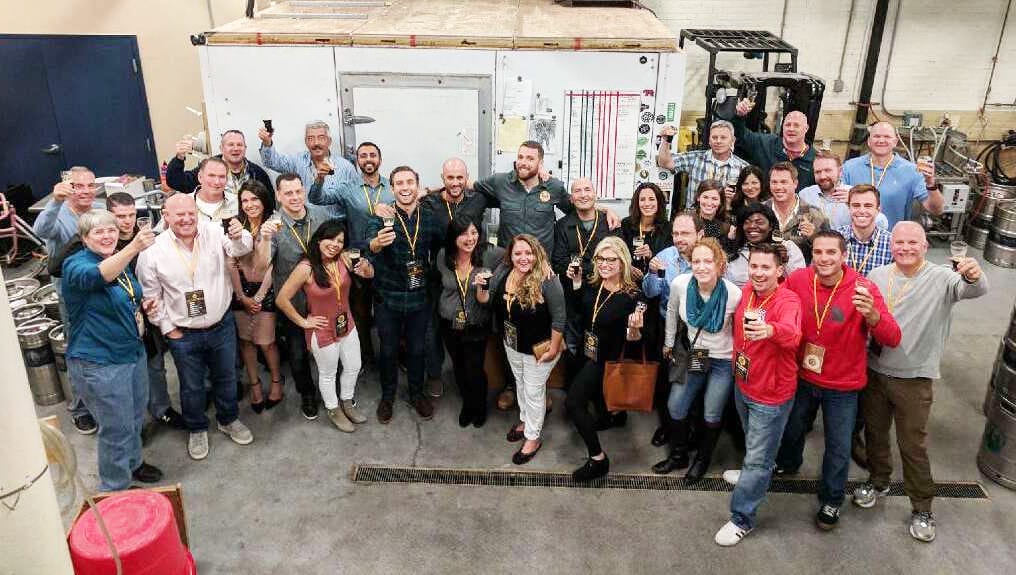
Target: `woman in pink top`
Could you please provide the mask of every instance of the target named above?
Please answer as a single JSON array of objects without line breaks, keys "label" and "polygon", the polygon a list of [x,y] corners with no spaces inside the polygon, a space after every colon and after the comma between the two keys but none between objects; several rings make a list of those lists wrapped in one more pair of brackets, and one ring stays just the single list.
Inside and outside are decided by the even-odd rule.
[{"label": "woman in pink top", "polygon": [[[361,355],[358,334],[349,306],[350,285],[353,280],[350,271],[363,278],[373,278],[373,268],[368,261],[361,259],[353,267],[348,254],[343,253],[347,231],[343,221],[331,220],[321,225],[311,237],[308,248],[308,257],[297,265],[279,292],[276,301],[278,307],[290,320],[304,328],[308,345],[318,367],[318,386],[330,420],[340,431],[351,432],[355,430],[354,423],[364,423],[367,419],[354,406],[353,399],[357,377],[361,366]],[[301,289],[306,301],[304,315],[297,310],[292,300]],[[339,394],[336,389],[336,372],[340,359],[343,367],[339,382]]]}]

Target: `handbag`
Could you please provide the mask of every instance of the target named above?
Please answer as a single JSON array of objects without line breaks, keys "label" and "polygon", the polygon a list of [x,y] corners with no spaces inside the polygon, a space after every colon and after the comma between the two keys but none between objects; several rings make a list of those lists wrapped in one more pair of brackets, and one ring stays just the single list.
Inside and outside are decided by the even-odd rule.
[{"label": "handbag", "polygon": [[608,411],[639,411],[650,412],[653,408],[654,393],[659,366],[658,362],[646,360],[646,350],[643,344],[641,361],[633,359],[624,359],[624,346],[622,346],[620,357],[618,361],[607,361],[604,368],[603,385],[604,398]]}]

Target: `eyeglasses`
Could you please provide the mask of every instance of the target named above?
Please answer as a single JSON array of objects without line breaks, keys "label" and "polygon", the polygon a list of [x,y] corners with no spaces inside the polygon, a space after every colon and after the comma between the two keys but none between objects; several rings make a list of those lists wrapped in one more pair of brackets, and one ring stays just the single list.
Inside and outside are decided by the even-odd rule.
[{"label": "eyeglasses", "polygon": [[595,256],[594,261],[597,265],[606,263],[612,265],[619,262],[620,258],[618,257],[609,257]]}]

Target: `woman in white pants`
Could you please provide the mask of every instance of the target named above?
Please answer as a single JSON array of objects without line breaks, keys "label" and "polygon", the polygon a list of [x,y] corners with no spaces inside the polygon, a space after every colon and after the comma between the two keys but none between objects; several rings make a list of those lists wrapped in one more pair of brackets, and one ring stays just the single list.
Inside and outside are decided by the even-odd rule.
[{"label": "woman in white pants", "polygon": [[[332,220],[321,225],[312,236],[308,248],[308,257],[296,266],[277,296],[276,305],[292,321],[305,329],[307,344],[313,355],[318,369],[318,386],[330,420],[340,431],[355,432],[354,424],[366,423],[366,418],[355,408],[353,399],[361,362],[360,344],[353,317],[349,310],[349,294],[352,277],[350,272],[364,278],[373,277],[373,268],[368,261],[359,258],[353,267],[348,256],[342,252],[345,242],[345,225],[342,221]],[[306,316],[302,315],[294,306],[292,299],[302,289],[306,302]],[[343,369],[336,387],[336,370],[341,359]]]},{"label": "woman in white pants", "polygon": [[563,332],[566,322],[564,297],[559,279],[551,271],[546,253],[537,239],[529,234],[520,234],[511,241],[505,259],[494,271],[489,295],[495,317],[495,326],[501,329],[507,359],[516,379],[520,421],[509,430],[507,438],[510,443],[526,440],[512,458],[513,463],[520,465],[530,461],[542,445],[541,436],[546,407],[546,382],[563,349]]}]

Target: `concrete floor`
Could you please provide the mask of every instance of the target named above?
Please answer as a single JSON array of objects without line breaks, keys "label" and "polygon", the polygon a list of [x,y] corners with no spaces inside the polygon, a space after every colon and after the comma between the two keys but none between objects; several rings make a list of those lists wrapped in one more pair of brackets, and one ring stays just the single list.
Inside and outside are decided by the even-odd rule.
[{"label": "concrete floor", "polygon": [[[1013,563],[1016,528],[1016,494],[981,476],[974,462],[985,422],[981,409],[990,369],[1016,294],[1016,271],[985,265],[992,289],[985,298],[957,305],[929,427],[933,474],[938,481],[981,481],[991,500],[938,499],[935,503],[939,532],[934,544],[918,543],[908,535],[909,501],[895,496],[869,511],[845,504],[839,528],[827,534],[814,528],[815,496],[772,494],[760,510],[758,529],[736,548],[722,549],[712,542],[713,533],[728,519],[729,493],[700,492],[607,491],[594,489],[464,487],[429,485],[357,485],[350,480],[353,465],[368,463],[478,469],[511,469],[512,447],[503,438],[515,415],[493,411],[484,429],[457,427],[458,398],[446,370],[446,396],[438,401],[434,420],[423,423],[400,401],[391,425],[378,425],[372,415],[379,395],[376,372],[361,373],[357,396],[371,420],[351,436],[337,431],[323,417],[313,423],[303,420],[291,384],[285,404],[258,416],[245,405],[240,415],[257,437],[252,446],[238,447],[217,431],[210,432],[211,452],[204,462],[189,460],[184,432],[160,430],[144,453],[147,460],[163,469],[167,482],[183,483],[192,549],[201,575],[238,574],[553,572],[558,573],[764,572],[803,573],[997,573]],[[627,427],[600,434],[615,473],[646,473],[665,451],[648,445],[656,417],[641,413],[631,418]],[[545,427],[545,447],[526,470],[570,471],[585,459],[582,443],[562,413],[563,395]],[[88,485],[97,485],[94,437],[69,433]],[[818,475],[822,445],[821,419],[809,439],[802,477]],[[711,475],[739,465],[737,455],[725,439],[718,449]],[[39,409],[40,415],[67,414],[60,406]],[[935,248],[930,259],[943,263],[946,252]],[[850,478],[865,479],[865,471],[854,467]],[[170,389],[175,395],[176,377],[170,369]]]}]

